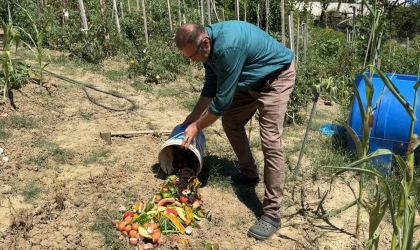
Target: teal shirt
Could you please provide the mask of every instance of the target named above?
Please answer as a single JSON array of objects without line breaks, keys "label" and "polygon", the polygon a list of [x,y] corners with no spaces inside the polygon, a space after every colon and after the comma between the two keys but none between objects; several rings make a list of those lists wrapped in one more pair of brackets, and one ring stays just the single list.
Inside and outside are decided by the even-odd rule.
[{"label": "teal shirt", "polygon": [[227,21],[210,25],[206,27],[209,36],[211,47],[211,53],[208,60],[204,63],[205,73],[205,82],[200,96],[213,98],[209,108],[209,112],[214,115],[220,116],[224,114],[230,106],[232,102],[234,94],[236,90],[251,90],[257,88],[266,81],[268,76],[275,71],[292,62],[294,56],[293,52],[284,46],[255,25],[241,21]]}]

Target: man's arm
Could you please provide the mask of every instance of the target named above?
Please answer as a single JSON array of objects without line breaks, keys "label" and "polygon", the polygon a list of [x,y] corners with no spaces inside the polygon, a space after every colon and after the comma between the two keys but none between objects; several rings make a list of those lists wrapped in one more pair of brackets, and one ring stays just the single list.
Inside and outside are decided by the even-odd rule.
[{"label": "man's arm", "polygon": [[190,144],[192,144],[194,148],[196,144],[196,138],[199,132],[216,121],[221,116],[218,116],[214,115],[209,112],[207,112],[202,116],[195,122],[194,122],[188,126],[184,132],[184,138],[181,147],[185,147],[187,149],[189,148]]},{"label": "man's arm", "polygon": [[200,96],[200,98],[197,103],[194,109],[190,115],[188,115],[182,124],[182,127],[187,124],[190,124],[197,121],[203,113],[207,108],[211,102],[213,98],[202,96]]}]

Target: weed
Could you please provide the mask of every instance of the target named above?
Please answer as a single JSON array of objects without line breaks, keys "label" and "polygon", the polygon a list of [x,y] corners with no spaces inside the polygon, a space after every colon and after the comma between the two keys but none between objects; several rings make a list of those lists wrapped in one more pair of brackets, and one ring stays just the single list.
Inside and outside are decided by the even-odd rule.
[{"label": "weed", "polygon": [[99,163],[103,162],[100,160],[105,159],[107,159],[111,151],[112,150],[101,147],[96,149],[88,156],[88,157],[83,160],[83,162],[86,166],[87,165],[95,163]]},{"label": "weed", "polygon": [[41,188],[37,185],[35,181],[31,181],[33,182],[30,182],[25,186],[23,191],[24,201],[27,202],[32,203],[38,196],[42,191],[42,188]]},{"label": "weed", "polygon": [[0,120],[0,129],[4,128],[19,129],[31,129],[37,126],[37,119],[31,117],[15,115],[11,115],[6,117],[5,117]]}]

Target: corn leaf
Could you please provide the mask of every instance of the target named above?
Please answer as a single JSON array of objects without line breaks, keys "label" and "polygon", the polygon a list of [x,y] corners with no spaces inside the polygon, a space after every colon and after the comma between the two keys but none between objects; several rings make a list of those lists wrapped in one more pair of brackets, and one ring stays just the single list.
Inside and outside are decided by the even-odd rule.
[{"label": "corn leaf", "polygon": [[342,207],[338,209],[333,210],[323,215],[319,216],[315,216],[314,218],[320,219],[324,219],[327,218],[332,217],[345,211],[354,205],[358,203],[357,199],[353,201]]},{"label": "corn leaf", "polygon": [[363,151],[362,145],[360,140],[357,134],[348,124],[344,122],[339,120],[335,120],[336,122],[345,128],[349,133],[351,137],[352,138],[355,145],[356,151],[356,153],[359,159],[362,157]]},{"label": "corn leaf", "polygon": [[416,116],[414,112],[412,107],[410,105],[405,99],[399,91],[392,82],[382,71],[375,67],[374,68],[375,72],[376,72],[383,82],[388,88],[395,97],[401,104],[403,106],[407,113],[413,121],[416,121]]},{"label": "corn leaf", "polygon": [[[395,214],[393,200],[391,192],[387,182],[384,178],[384,177],[377,173],[370,170],[365,169],[361,168],[355,168],[350,166],[355,166],[361,164],[361,163],[369,161],[381,155],[386,155],[391,151],[384,149],[379,149],[377,150],[371,154],[355,162],[359,162],[357,164],[353,163],[346,167],[337,167],[327,166],[330,168],[336,169],[343,173],[348,171],[352,171],[360,173],[367,174],[378,177],[378,178],[381,182],[383,187],[384,187],[387,198],[389,202],[389,206],[390,210],[391,218],[392,223],[395,234],[399,235],[400,233],[400,229],[397,225],[395,218]],[[393,155],[396,156],[398,155]]]},{"label": "corn leaf", "polygon": [[374,90],[373,84],[372,83],[368,77],[367,78],[366,74],[362,74],[363,80],[364,78],[365,88],[366,96],[367,106],[370,107],[372,106],[372,101]]}]

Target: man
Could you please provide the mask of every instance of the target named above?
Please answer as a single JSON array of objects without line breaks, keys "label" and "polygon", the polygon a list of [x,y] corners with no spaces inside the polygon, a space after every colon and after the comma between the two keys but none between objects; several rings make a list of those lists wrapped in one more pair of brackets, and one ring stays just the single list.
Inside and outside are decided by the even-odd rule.
[{"label": "man", "polygon": [[[181,147],[188,148],[190,144],[195,145],[197,135],[202,130],[213,123],[223,115],[222,122],[223,127],[233,149],[238,158],[240,171],[232,171],[227,174],[233,183],[255,187],[259,181],[259,176],[244,127],[258,109],[261,139],[264,156],[264,175],[265,193],[263,201],[263,207],[264,215],[248,230],[248,235],[260,240],[266,240],[281,227],[280,214],[280,205],[283,197],[284,177],[284,163],[282,149],[281,136],[283,129],[283,122],[289,97],[292,91],[295,79],[295,73],[293,61],[293,52],[281,44],[265,32],[254,25],[240,21],[226,21],[204,27],[198,24],[185,23],[176,31],[175,42],[182,54],[192,62],[199,61],[203,63],[205,70],[205,81],[200,98],[192,113],[188,115],[182,125],[189,124],[184,133],[184,138]],[[207,108],[208,112],[202,115]]]}]

